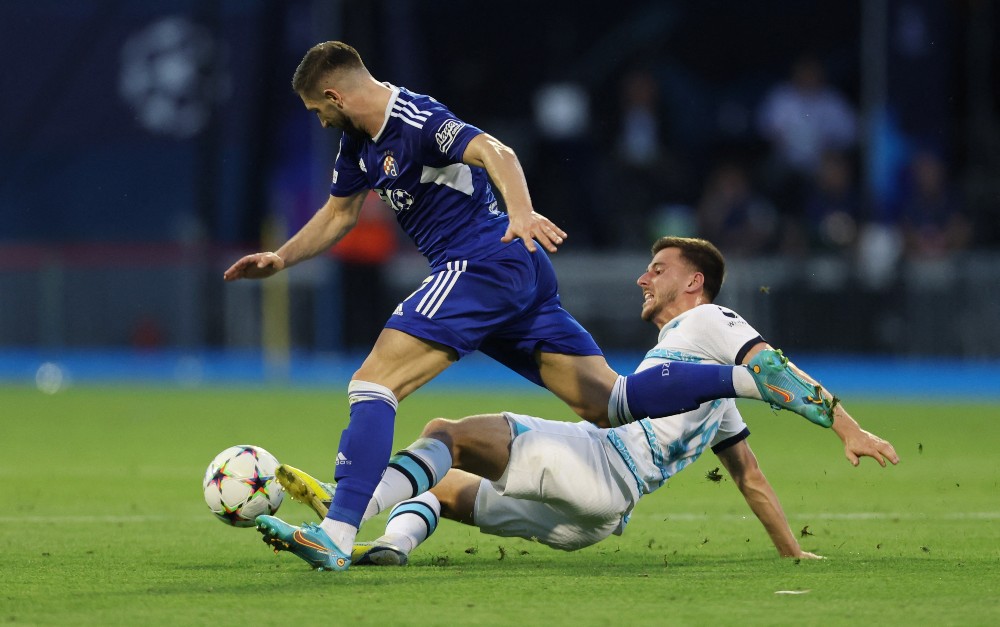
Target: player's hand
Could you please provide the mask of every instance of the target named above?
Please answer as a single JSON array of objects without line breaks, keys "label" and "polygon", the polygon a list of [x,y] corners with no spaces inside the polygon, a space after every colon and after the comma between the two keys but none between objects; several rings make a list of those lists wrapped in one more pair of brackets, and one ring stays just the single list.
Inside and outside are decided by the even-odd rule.
[{"label": "player's hand", "polygon": [[248,255],[240,259],[224,272],[223,278],[227,281],[234,281],[240,279],[258,279],[270,277],[285,268],[285,262],[281,257],[271,251]]},{"label": "player's hand", "polygon": [[851,433],[844,439],[845,455],[853,466],[859,466],[860,458],[866,456],[875,459],[882,467],[886,467],[886,459],[894,465],[899,463],[899,458],[891,443],[873,434],[862,429],[857,429]]},{"label": "player's hand", "polygon": [[529,252],[536,253],[535,239],[549,252],[553,253],[557,252],[557,246],[562,244],[567,236],[565,232],[544,216],[533,211],[529,214],[509,215],[509,226],[501,241],[507,243],[516,238],[521,238]]}]

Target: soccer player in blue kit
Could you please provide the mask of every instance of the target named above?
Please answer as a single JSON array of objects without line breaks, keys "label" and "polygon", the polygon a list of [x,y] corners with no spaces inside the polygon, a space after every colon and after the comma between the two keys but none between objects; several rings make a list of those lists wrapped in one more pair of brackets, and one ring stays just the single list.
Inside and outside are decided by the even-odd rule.
[{"label": "soccer player in blue kit", "polygon": [[[397,307],[349,385],[350,421],[340,440],[335,476],[338,486],[329,512],[321,524],[295,527],[273,517],[258,518],[258,528],[273,548],[291,551],[318,569],[343,570],[349,566],[352,546],[361,523],[374,515],[372,493],[388,470],[397,404],[466,354],[479,350],[557,395],[581,417],[600,426],[615,426],[650,416],[665,416],[693,409],[706,400],[735,397],[759,398],[827,427],[832,424],[832,404],[785,365],[780,355],[767,350],[756,374],[746,367],[679,363],[622,377],[611,369],[593,338],[560,304],[555,274],[544,250],[555,252],[567,234],[533,209],[524,176],[514,152],[492,136],[462,121],[435,99],[374,79],[354,48],[341,42],[324,42],[309,49],[293,76],[292,87],[324,127],[343,130],[329,198],[306,225],[277,250],[244,256],[224,273],[225,280],[265,278],[328,250],[354,226],[368,190],[376,190],[430,264],[431,275]],[[431,477],[442,477],[452,465],[450,450],[441,442],[430,438],[396,480],[411,482],[416,496]],[[497,187],[506,204],[506,213],[500,210],[489,181]]]}]

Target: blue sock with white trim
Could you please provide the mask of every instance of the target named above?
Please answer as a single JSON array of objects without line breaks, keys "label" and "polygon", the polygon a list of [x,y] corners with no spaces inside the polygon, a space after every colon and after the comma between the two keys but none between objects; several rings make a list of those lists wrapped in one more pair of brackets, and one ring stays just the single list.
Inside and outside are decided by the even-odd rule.
[{"label": "blue sock with white trim", "polygon": [[408,554],[435,531],[440,517],[441,504],[433,493],[427,492],[413,499],[401,502],[393,508],[389,516],[384,535],[377,540],[392,544],[398,547]]},{"label": "blue sock with white trim", "polygon": [[452,459],[450,448],[442,441],[432,438],[420,438],[411,445],[392,456],[384,473],[364,514],[364,521],[402,501],[412,498],[427,491],[441,480],[451,467]]},{"label": "blue sock with white trim", "polygon": [[[361,381],[351,381],[348,390],[350,406],[350,423],[342,434],[337,458],[335,476],[338,485],[327,518],[359,529],[365,511],[379,482],[391,453],[395,415],[398,403],[392,391],[382,385]],[[351,537],[348,546],[354,541]]]},{"label": "blue sock with white trim", "polygon": [[609,403],[608,414],[613,426],[629,423],[643,418],[668,416],[696,409],[701,403],[721,398],[732,398],[737,396],[733,382],[733,366],[725,365],[699,364],[676,361],[670,361],[627,376],[619,376],[614,386]]}]

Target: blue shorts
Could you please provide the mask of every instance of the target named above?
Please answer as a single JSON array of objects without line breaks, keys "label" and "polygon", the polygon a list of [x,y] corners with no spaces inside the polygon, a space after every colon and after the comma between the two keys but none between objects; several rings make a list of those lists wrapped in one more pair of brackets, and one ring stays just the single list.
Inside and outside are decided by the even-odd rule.
[{"label": "blue shorts", "polygon": [[550,260],[540,246],[536,253],[531,253],[518,241],[485,258],[478,260],[454,260],[425,279],[420,287],[399,305],[384,326],[451,347],[461,356],[478,350],[539,385],[543,386],[534,357],[535,351],[574,355],[601,355],[602,351],[591,336],[560,304],[556,276]]}]

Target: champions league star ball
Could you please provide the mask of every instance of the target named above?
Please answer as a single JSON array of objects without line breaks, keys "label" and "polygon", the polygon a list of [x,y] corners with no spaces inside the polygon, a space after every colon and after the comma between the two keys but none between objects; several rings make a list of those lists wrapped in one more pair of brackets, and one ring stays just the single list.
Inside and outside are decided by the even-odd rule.
[{"label": "champions league star ball", "polygon": [[252,527],[257,516],[275,514],[284,497],[283,488],[275,479],[275,472],[279,463],[274,456],[262,448],[250,445],[238,445],[230,447],[219,453],[207,468],[203,482],[204,498],[213,514],[224,523],[237,527]]}]

